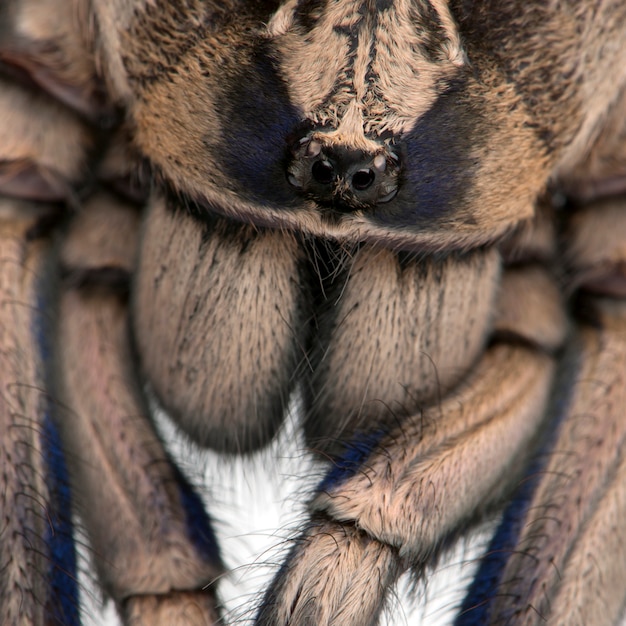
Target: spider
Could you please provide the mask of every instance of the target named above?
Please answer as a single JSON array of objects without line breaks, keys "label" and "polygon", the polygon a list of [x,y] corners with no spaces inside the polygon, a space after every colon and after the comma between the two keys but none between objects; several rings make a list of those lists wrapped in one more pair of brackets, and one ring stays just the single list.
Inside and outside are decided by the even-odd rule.
[{"label": "spider", "polygon": [[539,2],[478,0],[6,0],[0,8],[0,119],[1,283],[0,610],[3,624],[79,624],[74,520],[80,518],[103,590],[113,599],[123,624],[221,624],[219,581],[224,569],[210,509],[171,457],[152,420],[153,404],[162,407],[190,441],[233,458],[267,447],[280,431],[291,398],[299,397],[305,444],[326,469],[307,501],[308,514],[272,582],[258,600],[254,622],[260,626],[376,625],[404,571],[420,580],[445,550],[483,519],[501,520],[459,611],[455,624],[616,624],[624,613],[626,465],[623,457],[626,355],[624,191],[626,186],[626,4],[622,0]]}]

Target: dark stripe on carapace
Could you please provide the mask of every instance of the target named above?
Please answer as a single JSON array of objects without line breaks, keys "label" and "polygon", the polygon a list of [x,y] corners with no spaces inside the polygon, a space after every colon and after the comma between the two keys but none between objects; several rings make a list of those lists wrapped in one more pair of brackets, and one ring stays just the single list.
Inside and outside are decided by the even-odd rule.
[{"label": "dark stripe on carapace", "polygon": [[212,153],[218,155],[221,168],[234,181],[233,188],[240,196],[254,202],[288,208],[300,204],[287,181],[286,173],[289,139],[303,121],[301,114],[290,102],[287,89],[277,70],[271,42],[259,40],[247,49],[240,51],[240,56],[234,59],[228,70],[228,80],[224,80],[220,93],[216,95],[216,110],[221,119],[222,137],[206,137],[205,141]]},{"label": "dark stripe on carapace", "polygon": [[378,207],[371,217],[374,223],[387,228],[400,229],[418,229],[425,226],[431,227],[438,222],[448,218],[468,205],[468,197],[474,185],[479,165],[474,156],[477,147],[488,140],[488,127],[479,110],[469,110],[463,98],[464,82],[460,80],[452,84],[448,90],[440,96],[419,120],[413,129],[403,137],[393,150],[400,153],[402,168],[398,194],[392,201]]}]

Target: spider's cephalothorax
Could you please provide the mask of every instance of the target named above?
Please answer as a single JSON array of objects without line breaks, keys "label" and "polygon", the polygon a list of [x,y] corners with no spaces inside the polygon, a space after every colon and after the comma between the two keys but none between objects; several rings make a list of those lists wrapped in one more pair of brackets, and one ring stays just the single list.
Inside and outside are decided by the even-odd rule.
[{"label": "spider's cephalothorax", "polygon": [[[0,197],[3,217],[0,328],[0,365],[7,381],[1,409],[0,504],[0,621],[77,624],[73,555],[62,443],[76,506],[91,544],[100,580],[127,624],[218,624],[222,618],[215,584],[224,569],[209,515],[155,433],[143,391],[147,389],[194,442],[233,456],[261,448],[275,437],[294,393],[301,399],[304,440],[328,471],[309,502],[310,516],[256,610],[256,622],[264,626],[342,626],[376,624],[398,576],[409,568],[419,578],[456,537],[512,500],[458,617],[458,624],[616,624],[625,604],[626,534],[614,521],[623,518],[626,348],[624,192],[626,188],[626,7],[624,0],[554,2],[425,0],[11,0],[0,8]],[[25,303],[26,318],[16,314],[15,303]],[[589,553],[601,567],[583,566]]]},{"label": "spider's cephalothorax", "polygon": [[[247,2],[218,18],[207,3],[189,3],[183,11],[168,3],[147,3],[145,10],[118,20],[129,34],[105,51],[112,72],[119,67],[115,88],[130,104],[136,123],[135,142],[173,187],[212,212],[259,225],[419,250],[466,248],[489,242],[532,214],[534,198],[561,154],[541,131],[556,124],[553,110],[545,111],[539,119],[529,105],[530,100],[562,100],[561,109],[576,113],[581,93],[562,87],[563,92],[534,94],[538,84],[523,85],[528,94],[514,83],[511,74],[521,70],[505,67],[482,40],[464,41],[463,36],[482,16],[470,13],[459,27],[446,3],[403,1],[378,3],[346,1],[342,2],[288,2],[272,15],[265,6]],[[529,41],[518,42],[535,56],[542,40],[540,32]],[[549,35],[561,18],[557,15],[539,26]],[[110,21],[112,8],[95,6],[103,22]],[[586,77],[585,89],[596,89],[597,76]],[[498,177],[502,185],[486,185],[483,181]],[[584,47],[583,32],[572,46]]]}]

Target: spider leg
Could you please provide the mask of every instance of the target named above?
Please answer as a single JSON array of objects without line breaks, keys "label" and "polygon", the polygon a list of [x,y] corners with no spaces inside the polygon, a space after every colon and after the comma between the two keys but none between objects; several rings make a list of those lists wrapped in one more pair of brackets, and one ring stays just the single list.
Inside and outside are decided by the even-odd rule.
[{"label": "spider leg", "polygon": [[[218,620],[214,592],[200,590],[223,571],[210,524],[197,495],[168,458],[149,421],[145,404],[133,384],[126,303],[130,270],[133,265],[138,220],[134,211],[121,211],[118,202],[102,194],[76,216],[62,252],[67,274],[59,304],[59,318],[55,336],[55,367],[50,377],[55,386],[56,413],[78,496],[78,505],[88,530],[100,576],[127,622],[204,624]],[[87,122],[97,121],[101,129],[111,122],[112,110],[96,77],[93,49],[84,38],[89,34],[87,8],[83,3],[48,0],[33,2],[8,0],[0,9],[0,60],[3,75],[0,102],[3,123],[0,129],[0,193],[78,207],[76,188],[86,180],[97,133]],[[123,141],[101,159],[98,175],[108,183],[124,192],[133,187],[122,182],[130,169]],[[27,532],[43,536],[35,521],[17,518]],[[34,564],[39,572],[48,547],[44,545]],[[7,591],[12,606],[20,601],[19,589]],[[36,601],[45,605],[43,575]],[[16,281],[25,288],[24,301],[30,301],[29,283]],[[77,615],[77,592],[74,584],[74,611]],[[35,616],[30,623],[41,624],[44,618]],[[47,469],[38,470],[39,482]],[[24,349],[32,343],[22,337]],[[52,270],[47,275],[53,289]],[[2,490],[11,499],[12,489]],[[42,89],[63,103],[53,101]],[[53,590],[58,597],[64,589]]]},{"label": "spider leg", "polygon": [[565,362],[560,399],[555,406],[557,429],[546,445],[543,456],[534,465],[526,486],[512,504],[487,554],[458,620],[458,624],[537,624],[541,623],[614,625],[620,621],[626,597],[623,586],[626,575],[626,540],[622,520],[626,512],[626,463],[624,456],[626,437],[623,408],[626,403],[626,320],[624,271],[626,224],[623,198],[599,201],[577,211],[569,218],[565,232],[566,258],[569,262],[572,286],[581,290],[576,298],[577,330]]},{"label": "spider leg", "polygon": [[624,121],[624,112],[626,108],[626,88],[622,86],[621,91],[616,100],[605,113],[598,137],[594,141],[593,146],[584,159],[575,167],[568,171],[557,172],[558,183],[565,193],[580,203],[588,203],[603,197],[617,196],[626,192],[626,177],[625,173],[626,153],[626,125]]},{"label": "spider leg", "polygon": [[[11,76],[15,81],[41,89],[80,114],[86,120],[101,123],[114,118],[114,111],[97,76],[94,49],[88,39],[92,33],[87,8],[89,4],[81,0],[5,0],[0,8],[0,65],[4,74]],[[51,142],[58,129],[51,124],[47,133],[41,136],[42,141]],[[53,148],[63,150],[65,139],[61,142],[56,143]],[[65,149],[71,149],[71,142]]]},{"label": "spider leg", "polygon": [[93,197],[71,224],[61,252],[65,275],[59,309],[57,361],[59,372],[63,439],[72,473],[78,508],[87,530],[101,582],[115,602],[126,624],[213,624],[219,621],[215,595],[209,585],[224,572],[209,518],[197,494],[168,457],[150,421],[149,412],[134,379],[129,338],[128,294],[130,274],[134,263],[139,221],[138,213],[114,197],[102,193]]},{"label": "spider leg", "polygon": [[266,595],[255,623],[261,626],[273,626],[288,625],[306,626],[336,624],[348,625],[373,626],[377,623],[389,591],[405,567],[396,549],[371,537],[352,524],[341,524],[321,516],[314,516],[309,524],[298,538],[287,559],[283,564]]},{"label": "spider leg", "polygon": [[[466,528],[468,511],[477,515],[502,495],[502,475],[515,470],[511,457],[521,465],[522,451],[535,434],[550,388],[552,365],[549,357],[521,348],[500,346],[487,352],[476,376],[461,393],[453,395],[434,411],[422,415],[391,438],[380,443],[372,456],[356,452],[341,461],[348,471],[332,471],[312,504],[313,509],[329,513],[331,519],[317,515],[296,544],[266,595],[258,619],[259,624],[376,624],[391,583],[411,563],[422,568],[448,538]],[[379,556],[375,559],[349,558],[346,553],[358,550],[352,544]],[[493,383],[510,385],[494,400]],[[512,425],[524,424],[514,438],[508,436]],[[331,564],[320,577],[320,566],[327,558]],[[364,615],[372,615],[372,622],[364,622]],[[425,445],[414,445],[422,436]],[[344,481],[338,482],[336,474],[343,474]],[[440,426],[436,419],[443,414]]]},{"label": "spider leg", "polygon": [[50,216],[51,209],[48,205],[3,198],[0,202],[0,337],[2,348],[0,359],[2,390],[0,397],[0,462],[2,469],[0,473],[0,621],[8,626],[53,623],[79,625],[78,594],[67,476],[57,429],[51,415],[49,398],[46,392],[45,357],[49,349],[45,339],[50,321],[45,310],[52,300],[48,283],[53,268],[50,240],[41,236],[41,223]]},{"label": "spider leg", "polygon": [[[567,324],[558,287],[539,263],[530,262],[504,272],[492,342],[471,373],[442,400],[401,420],[398,426],[386,434],[357,437],[338,458],[311,503],[312,521],[297,541],[262,602],[258,624],[376,624],[390,584],[408,566],[421,572],[446,544],[489,509],[495,507],[520,476],[545,414],[552,386],[555,360],[552,354],[561,346]],[[348,558],[357,545],[382,559]],[[522,313],[514,296],[523,284],[528,307]],[[336,564],[321,576],[317,573],[331,551]],[[366,622],[362,610],[373,617]]]},{"label": "spider leg", "polygon": [[[59,222],[63,203],[73,203],[72,186],[84,177],[92,136],[87,126],[63,106],[15,80],[5,78],[12,73],[3,65],[0,80],[0,124],[1,282],[2,407],[0,420],[2,476],[0,482],[2,521],[0,529],[0,621],[6,625],[56,623],[79,624],[78,591],[68,479],[56,422],[52,414],[46,362],[50,353],[49,336],[52,324],[55,256],[49,237],[51,228]],[[7,2],[0,10],[0,59],[4,64],[13,19],[3,19],[17,6]]]},{"label": "spider leg", "polygon": [[3,120],[0,131],[0,193],[9,196],[48,202],[71,201],[73,197],[72,186],[82,179],[86,172],[86,154],[91,147],[93,140],[91,130],[64,107],[40,93],[34,93],[0,77],[0,110]]},{"label": "spider leg", "polygon": [[[501,497],[508,485],[502,478],[504,472],[513,473],[523,457],[523,451],[532,441],[540,422],[549,391],[553,366],[550,356],[517,346],[499,345],[489,349],[472,377],[463,386],[432,411],[426,411],[413,423],[405,423],[392,440],[379,443],[380,450],[369,457],[360,469],[353,467],[342,477],[333,472],[320,487],[320,492],[312,504],[314,510],[322,510],[338,521],[352,521],[380,540],[397,547],[401,555],[419,563],[427,560],[445,537],[468,524],[467,515],[478,515]],[[355,475],[346,480],[349,471]]]}]

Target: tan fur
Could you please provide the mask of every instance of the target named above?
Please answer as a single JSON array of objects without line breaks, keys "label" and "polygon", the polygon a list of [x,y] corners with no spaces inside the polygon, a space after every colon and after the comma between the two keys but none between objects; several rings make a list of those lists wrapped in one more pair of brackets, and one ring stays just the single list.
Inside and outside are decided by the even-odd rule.
[{"label": "tan fur", "polygon": [[6,0],[0,8],[0,61],[19,68],[44,89],[88,118],[95,119],[112,113],[106,100],[96,71],[93,46],[89,40],[92,36],[86,2],[82,0]]},{"label": "tan fur", "polygon": [[70,231],[64,240],[61,252],[61,262],[70,271],[86,271],[104,268],[119,269],[130,274],[135,267],[137,252],[137,238],[140,218],[139,213],[135,208],[125,204],[103,191],[89,199],[89,204],[72,220]]},{"label": "tan fur", "polygon": [[[428,109],[443,87],[441,81],[454,77],[465,61],[459,35],[445,5],[439,3],[448,30],[447,39],[441,45],[436,63],[419,52],[424,43],[419,33],[427,32],[428,25],[420,22],[420,4],[404,0],[394,2],[389,10],[379,15],[372,11],[364,10],[365,3],[343,0],[329,6],[313,29],[302,33],[290,27],[294,24],[285,20],[284,9],[278,12],[268,27],[268,34],[276,40],[283,59],[282,68],[293,101],[301,109],[303,116],[319,124],[330,124],[334,130],[329,133],[332,141],[366,149],[377,146],[375,142],[368,142],[367,136],[389,131],[400,133],[409,131],[419,117]],[[357,37],[356,52],[350,52],[350,37]]]},{"label": "tan fur", "polygon": [[622,583],[626,576],[626,537],[623,531],[622,522],[626,513],[626,463],[621,442],[619,463],[603,487],[602,493],[568,557],[566,566],[562,570],[555,597],[552,602],[550,613],[558,618],[564,624],[590,624],[600,615],[609,623],[618,623],[622,619],[624,592]]},{"label": "tan fur", "polygon": [[[305,430],[315,449],[333,449],[357,432],[367,432],[393,424],[445,394],[466,374],[482,351],[492,324],[492,310],[499,279],[499,258],[494,250],[474,254],[462,259],[452,257],[440,262],[411,258],[403,262],[394,254],[382,248],[363,246],[350,258],[345,277],[341,273],[326,290],[325,296],[334,306],[318,316],[319,331],[311,359],[315,370],[308,381],[311,410],[305,421]],[[454,324],[457,332],[448,332]]]},{"label": "tan fur", "polygon": [[583,288],[598,293],[623,297],[626,293],[626,232],[625,203],[623,197],[616,197],[596,202],[576,212],[568,222],[566,258],[570,273],[569,280],[571,288]]},{"label": "tan fur", "polygon": [[[225,20],[222,30],[207,26],[207,7],[191,2],[183,16],[165,6],[121,21],[132,35],[127,39],[118,35],[115,53],[125,59],[124,86],[117,89],[129,108],[137,146],[174,190],[198,202],[196,219],[204,212],[275,230],[285,245],[285,229],[332,241],[347,254],[343,261],[331,260],[329,272],[345,273],[342,285],[312,304],[315,321],[313,343],[321,356],[312,359],[310,438],[315,441],[384,424],[379,413],[361,422],[349,413],[379,402],[387,416],[403,415],[400,430],[366,461],[373,473],[363,470],[314,504],[338,519],[353,522],[412,557],[427,555],[481,506],[491,503],[511,486],[501,477],[524,458],[543,418],[552,379],[553,359],[545,354],[561,347],[567,325],[557,288],[543,268],[526,266],[506,272],[498,307],[491,303],[496,274],[485,277],[453,260],[440,288],[429,261],[419,256],[433,251],[468,250],[494,241],[534,218],[535,204],[551,180],[563,180],[583,162],[605,128],[608,109],[625,82],[624,57],[623,4],[606,2],[594,13],[590,4],[541,6],[397,1],[380,10],[364,3],[343,1],[320,6],[288,2],[265,21],[243,6],[237,21]],[[260,200],[225,168],[228,147],[240,137],[220,115],[228,87],[240,80],[238,70],[255,64],[257,45],[268,45],[291,104],[324,150],[344,147],[371,155],[396,150],[405,138],[439,123],[442,145],[425,145],[424,151],[450,148],[448,169],[436,175],[452,178],[468,167],[477,167],[460,201],[432,219],[419,220],[422,199],[415,201],[416,223],[395,229],[393,209],[385,226],[377,218],[386,207],[349,211],[330,219],[309,196],[284,206],[267,197]],[[235,354],[251,340],[226,346],[220,338],[232,335],[233,324],[226,316],[232,297],[218,303],[220,313],[202,333],[176,323],[168,330],[152,321],[153,302],[173,302],[165,318],[182,319],[177,306],[184,301],[173,282],[160,286],[174,262],[204,276],[183,240],[197,241],[203,227],[181,213],[165,222],[149,219],[144,241],[159,252],[143,253],[135,322],[145,369],[163,402],[189,402],[174,367],[168,374],[158,372],[159,355],[177,353],[178,365],[198,363],[187,345],[188,337],[211,336],[209,360],[246,381],[252,377]],[[303,533],[288,564],[269,591],[259,617],[260,623],[364,623],[379,612],[384,595],[372,594],[367,616],[360,612],[360,601],[342,601],[341,584],[360,597],[368,587],[355,562],[328,585],[321,562],[333,553],[333,564],[351,551],[339,543],[337,554],[321,546],[315,525]],[[550,227],[531,230],[504,245],[509,259],[551,264],[555,241]],[[417,253],[415,272],[424,271],[424,301],[412,307],[410,281],[402,282],[397,251]],[[494,347],[484,355],[475,379],[463,375],[480,352],[489,330],[532,347]],[[238,399],[229,374],[219,380],[228,387],[208,403],[227,416]],[[433,401],[437,390],[445,395],[440,405],[431,407],[433,432],[425,436],[419,405]],[[255,275],[245,266],[228,274],[240,293]],[[428,50],[418,25],[442,26],[438,42]],[[450,319],[427,311],[450,288]],[[202,291],[214,302],[234,289],[202,281]],[[407,337],[418,319],[426,319],[426,335],[413,343]],[[262,337],[267,336],[266,315],[252,314],[243,306],[247,329],[262,317]],[[159,20],[169,36],[152,39],[147,26]],[[302,296],[279,297],[280,308],[292,312]],[[188,379],[188,389],[213,389],[214,380]],[[454,138],[472,136],[466,153],[457,156]],[[186,340],[167,339],[154,351],[150,342],[180,331]],[[217,249],[221,225],[204,235]],[[401,162],[407,176],[423,154],[411,154],[413,161]],[[479,319],[480,332],[462,314],[461,305]],[[329,521],[321,525],[334,539],[341,526]],[[453,94],[451,109],[439,110],[449,88]],[[346,612],[339,621],[332,608],[341,600]],[[479,285],[485,290],[474,302],[468,295]],[[468,334],[476,344],[456,350]],[[155,277],[165,296],[154,298]],[[389,358],[374,360],[380,344]],[[291,247],[285,257],[290,264],[297,255]],[[185,412],[174,409],[188,431]],[[314,257],[305,271],[315,277]],[[462,386],[446,397],[459,376]],[[432,358],[432,369],[425,365],[424,351]],[[184,36],[193,24],[198,36]],[[388,313],[394,305],[405,318]],[[440,350],[430,351],[430,344],[441,341]],[[268,149],[258,137],[258,152]],[[430,372],[441,372],[440,383]],[[260,109],[252,117],[271,113]]]},{"label": "tan fur", "polygon": [[[288,558],[281,580],[276,590],[280,595],[269,600],[265,610],[260,613],[256,623],[260,626],[286,626],[292,624],[315,624],[319,626],[338,624],[345,626],[376,626],[389,588],[394,583],[402,569],[397,552],[389,546],[379,542],[351,525],[344,525],[322,519],[315,519],[301,537]],[[324,597],[325,602],[310,602],[312,598]]]},{"label": "tan fur", "polygon": [[418,413],[406,420],[380,444],[380,452],[371,456],[364,468],[337,488],[323,491],[315,499],[312,509],[323,511],[339,521],[351,522],[382,542],[396,547],[402,556],[414,563],[426,562],[446,537],[457,532],[476,514],[497,502],[510,483],[504,477],[513,480],[524,456],[543,417],[552,379],[553,363],[549,357],[523,349],[511,349],[500,346],[489,351],[460,389],[432,408]]},{"label": "tan fur", "polygon": [[212,626],[223,623],[215,607],[215,601],[211,594],[206,591],[199,591],[192,593],[179,593],[174,596],[139,596],[129,599],[123,607],[123,621],[134,626],[152,626],[159,623],[186,626]]},{"label": "tan fur", "polygon": [[532,262],[533,261],[545,264],[553,263],[557,255],[557,226],[555,218],[555,208],[547,197],[540,200],[535,208],[535,213],[532,218],[521,223],[513,233],[499,244],[498,248],[505,263],[515,264]]},{"label": "tan fur", "polygon": [[[253,15],[256,9],[241,6],[237,23],[225,19],[222,31],[207,22],[209,12],[217,9],[192,2],[183,15],[164,5],[142,14],[141,4],[132,20],[127,10],[122,10],[115,45],[107,47],[125,60],[128,85],[120,90],[131,109],[138,146],[178,189],[211,205],[212,210],[259,225],[294,229],[343,240],[369,240],[399,247],[424,250],[466,248],[493,240],[532,215],[534,202],[556,169],[560,173],[580,163],[602,129],[606,109],[626,79],[623,72],[612,73],[612,68],[624,67],[624,30],[610,24],[619,24],[624,8],[617,0],[605,4],[595,13],[584,4],[572,12],[562,6],[536,8],[522,4],[471,8],[397,0],[388,11],[358,10],[361,4],[347,2],[331,3],[309,34],[293,26],[295,5],[287,4],[274,17]],[[400,141],[421,120],[453,79],[464,81],[457,98],[457,115],[487,143],[476,142],[467,160],[480,166],[464,201],[439,223],[421,223],[418,229],[383,228],[366,213],[356,212],[329,223],[306,198],[293,211],[266,201],[262,210],[243,193],[223,170],[219,144],[211,141],[229,130],[220,126],[220,94],[241,68],[255,62],[254,46],[268,37],[291,100],[304,121],[328,123],[328,141],[371,151],[381,146],[376,135],[388,123]],[[426,61],[415,33],[391,37],[389,33],[431,22],[433,10],[442,26],[441,47],[431,53],[441,61]],[[150,40],[140,20],[160,21],[171,29],[168,39]],[[372,59],[372,77],[365,70],[372,42],[378,51]],[[160,64],[167,70],[155,75],[150,68]],[[353,37],[355,49],[348,53],[348,38]],[[111,18],[103,19],[107,30],[113,27]],[[554,82],[546,90],[544,73]],[[178,59],[175,73],[169,59]],[[504,37],[514,32],[509,46]]]},{"label": "tan fur", "polygon": [[542,349],[551,352],[558,350],[563,344],[568,334],[569,324],[564,306],[563,298],[555,281],[543,268],[537,265],[530,265],[507,270],[503,279],[495,312],[495,322],[493,328],[495,333],[518,338],[533,343]]},{"label": "tan fur", "polygon": [[[174,470],[147,416],[147,407],[133,379],[128,337],[128,312],[125,300],[106,285],[83,283],[83,287],[72,287],[71,283],[62,292],[59,312],[58,365],[61,371],[62,431],[66,451],[72,472],[77,506],[87,530],[93,554],[106,556],[96,561],[102,584],[120,607],[132,596],[161,595],[175,599],[177,591],[200,590],[222,572],[219,564],[202,559],[188,536],[186,519]],[[133,247],[136,239],[138,221],[134,211],[107,196],[96,196],[71,227],[61,255],[67,272],[108,269],[124,270],[134,265]],[[154,611],[154,618],[163,622],[168,614],[166,602],[162,613]],[[131,238],[129,251],[123,246]]]},{"label": "tan fur", "polygon": [[[56,44],[70,48],[80,40],[81,28],[66,23],[68,4],[56,2],[42,4],[8,2],[0,6],[0,61],[3,71],[0,80],[0,151],[1,281],[2,408],[0,416],[2,481],[0,487],[1,511],[0,620],[9,626],[43,624],[53,621],[70,621],[74,617],[64,612],[75,599],[62,589],[51,589],[54,574],[73,576],[59,569],[51,542],[62,540],[70,568],[70,502],[59,502],[59,494],[65,487],[62,477],[50,477],[53,444],[52,405],[47,362],[56,282],[56,260],[50,240],[46,236],[60,208],[45,203],[63,201],[75,207],[75,196],[72,186],[81,183],[88,171],[87,153],[92,147],[91,131],[65,106],[25,85],[9,80],[16,66],[27,72],[29,79],[47,89],[61,76],[68,79],[79,77],[94,79],[93,65],[84,73],[81,59],[75,67]],[[50,91],[79,107],[82,96],[71,91],[78,83]],[[10,197],[36,200],[42,202],[24,202]]]},{"label": "tan fur", "polygon": [[133,148],[128,128],[124,125],[117,128],[106,148],[106,152],[98,163],[96,174],[99,180],[104,186],[140,206],[144,205],[148,197],[151,183],[149,174],[141,164],[141,158]]},{"label": "tan fur", "polygon": [[[373,538],[398,550],[400,557],[419,571],[439,552],[439,547],[496,504],[520,478],[547,408],[555,367],[555,359],[545,354],[558,351],[566,337],[567,323],[560,294],[553,280],[533,260],[537,258],[534,244],[523,250],[524,237],[517,237],[517,266],[505,270],[497,303],[486,310],[495,312],[492,329],[500,340],[514,345],[494,344],[454,391],[445,394],[446,370],[441,368],[441,397],[417,407],[404,419],[400,409],[392,412],[399,425],[385,435],[361,467],[337,483],[323,484],[311,505],[313,513],[322,513],[339,522],[353,524]],[[291,566],[280,571],[263,603],[277,602],[276,614],[288,610],[291,595],[283,591],[293,573]],[[473,299],[460,288],[464,286],[477,293],[476,285],[460,275],[458,260],[440,288],[428,290],[441,295],[447,286],[467,302]],[[312,602],[330,605],[332,590],[317,590],[314,578],[302,581],[296,575],[302,605]],[[351,383],[365,379],[353,367],[345,381],[336,374],[329,376],[329,386],[344,402]],[[361,366],[368,361],[357,349],[363,340],[359,334],[341,354],[351,354],[346,363]],[[375,273],[366,287],[374,302],[393,308],[394,298],[377,294]],[[432,367],[441,366],[450,354],[453,362],[461,361],[450,344],[439,354],[432,352]],[[442,330],[434,334],[440,341],[447,328],[460,328],[459,320],[467,321],[456,303],[457,322],[441,320]],[[325,405],[318,419],[328,415],[330,424],[348,411],[343,407],[328,410]],[[301,568],[314,568],[316,552],[299,555]],[[392,420],[379,417],[360,431],[369,434]],[[339,299],[338,311],[350,305],[349,280]],[[371,376],[372,384],[379,385],[392,368],[387,367]],[[406,354],[398,344],[382,340],[380,346],[394,346],[393,356]],[[441,312],[434,309],[426,336],[436,325]],[[358,566],[343,575],[346,580],[359,580]],[[359,624],[359,613],[352,613],[341,624]],[[378,329],[363,334],[377,342],[384,334]],[[451,342],[474,332],[466,329],[452,334]],[[393,285],[394,271],[385,271],[385,286]],[[394,320],[390,311],[372,317],[376,320]],[[348,312],[340,314],[341,326],[350,327]],[[380,393],[386,410],[389,406],[390,391]],[[480,318],[481,309],[474,303],[473,314]],[[419,368],[406,366],[406,372],[419,372]],[[361,331],[368,326],[362,322],[354,325]],[[375,266],[384,268],[384,254]],[[428,266],[419,265],[425,279]],[[365,354],[378,355],[373,346]],[[381,610],[383,597],[373,612]],[[541,233],[540,220],[533,228]],[[489,281],[482,271],[475,274]],[[352,274],[349,279],[358,284],[358,279]],[[306,542],[306,534],[297,540]],[[354,581],[355,588],[365,586]],[[329,424],[324,431],[333,432]]]},{"label": "tan fur", "polygon": [[31,93],[0,78],[0,117],[2,121],[0,128],[0,192],[20,197],[50,200],[66,199],[70,194],[71,185],[79,183],[87,171],[87,154],[92,146],[92,132],[64,107],[42,95]]},{"label": "tan fur", "polygon": [[308,330],[306,317],[308,305],[297,271],[302,254],[293,235],[272,231],[260,231],[220,221],[209,227],[202,227],[193,219],[167,208],[163,199],[155,199],[148,215],[142,239],[141,254],[134,294],[134,316],[137,345],[142,357],[142,368],[160,401],[175,416],[182,427],[203,444],[232,452],[243,452],[268,442],[281,423],[288,399],[295,382],[294,371],[303,357]]},{"label": "tan fur", "polygon": [[51,249],[50,242],[45,240],[26,241],[26,234],[47,212],[47,207],[3,198],[0,202],[0,337],[2,348],[0,355],[0,431],[2,435],[0,446],[0,525],[2,536],[0,544],[0,601],[2,623],[11,626],[26,624],[44,624],[44,607],[49,598],[45,574],[49,564],[50,555],[44,539],[49,524],[56,524],[57,520],[47,514],[50,505],[42,437],[46,403],[42,355],[33,332],[34,325],[43,312],[39,305],[40,281],[45,280],[46,266],[50,267]]},{"label": "tan fur", "polygon": [[598,136],[594,144],[589,147],[585,159],[571,171],[563,171],[558,183],[571,195],[582,202],[588,202],[602,196],[623,193],[626,189],[625,177],[626,163],[626,125],[625,121],[626,101],[626,89],[623,89],[621,95],[607,111]]},{"label": "tan fur", "polygon": [[490,623],[497,624],[505,620],[520,624],[559,623],[567,624],[618,623],[623,611],[623,557],[626,540],[619,521],[626,512],[623,493],[624,468],[623,453],[625,436],[621,418],[625,401],[623,375],[626,359],[624,351],[625,325],[623,274],[624,256],[622,231],[624,202],[622,198],[596,202],[568,217],[566,248],[570,285],[586,292],[583,309],[588,322],[580,324],[579,334],[570,349],[569,375],[571,390],[558,404],[561,422],[541,472],[537,476],[538,484],[532,499],[519,522],[521,531],[497,587],[498,597],[515,598],[507,602],[495,599]]},{"label": "tan fur", "polygon": [[[614,578],[602,566],[601,556],[614,547],[615,553],[611,554],[621,572],[622,554],[626,540],[622,525],[610,526],[615,514],[610,508],[623,506],[614,482],[622,462],[625,434],[623,412],[626,386],[623,379],[626,329],[623,303],[604,300],[597,303],[599,327],[583,326],[580,339],[580,361],[577,368],[572,396],[566,406],[565,419],[561,426],[547,465],[541,473],[540,482],[521,525],[521,535],[502,576],[489,623],[497,624],[507,620],[522,625],[539,624],[549,620],[565,624],[616,623],[622,611],[624,595],[621,574]],[[607,517],[600,517],[606,507]],[[593,544],[593,553],[587,552]]]},{"label": "tan fur", "polygon": [[[76,203],[71,189],[89,177],[141,200],[152,183],[131,290],[133,342],[141,375],[163,405],[195,441],[234,454],[267,444],[279,427],[291,393],[303,391],[308,443],[334,461],[289,556],[259,604],[259,625],[375,625],[399,574],[412,565],[417,573],[450,541],[509,492],[522,474],[545,419],[553,419],[554,369],[572,327],[580,331],[579,373],[570,384],[572,401],[547,462],[502,578],[493,581],[491,623],[584,623],[615,622],[624,604],[623,578],[622,493],[624,310],[615,299],[624,297],[623,201],[579,209],[573,216],[544,207],[547,189],[555,186],[584,202],[625,190],[626,4],[621,0],[541,3],[445,0],[288,0],[284,2],[177,0],[10,0],[0,7],[0,62],[24,71],[48,96],[3,75],[0,87],[0,194]],[[123,282],[135,267],[136,215],[116,209],[116,197],[101,193],[73,223],[61,257],[70,275],[61,296],[57,351],[66,443],[103,582],[127,624],[215,623],[220,619],[213,591],[198,590],[220,572],[219,562],[207,562],[188,539],[173,468],[152,429],[131,363],[126,305],[98,271],[109,270]],[[5,201],[1,211],[6,232],[4,366],[23,406],[5,419],[4,455],[26,454],[15,425],[40,415],[39,355],[27,328],[32,316],[12,314],[17,301],[36,314],[35,283],[47,254],[26,240],[24,221],[39,225],[29,205]],[[16,624],[26,596],[24,619],[40,626],[43,586],[12,563],[0,572],[0,619]],[[124,127],[107,138],[113,146],[97,166],[88,161],[93,133],[66,105],[94,119],[113,101],[125,110]],[[349,204],[344,201],[354,168],[371,166],[379,156],[396,192]],[[12,461],[0,492],[8,511],[22,488],[47,499],[36,460],[23,478]],[[299,186],[288,177],[303,170],[320,186],[328,184],[313,172],[312,142],[331,163],[334,187]],[[15,542],[18,566],[32,557],[11,516],[6,518],[0,547]],[[137,194],[118,181],[139,170],[139,161],[147,163]],[[562,302],[575,289],[595,325]],[[612,560],[611,569],[585,567],[590,555]],[[40,538],[43,518],[32,516],[23,523]],[[109,91],[98,107],[98,90],[103,81]]]},{"label": "tan fur", "polygon": [[131,92],[127,80],[127,76],[123,59],[123,48],[127,31],[136,11],[152,4],[150,0],[142,1],[113,0],[106,2],[91,0],[90,4],[95,18],[98,42],[99,64],[103,67],[110,91],[116,100],[128,98]]}]

